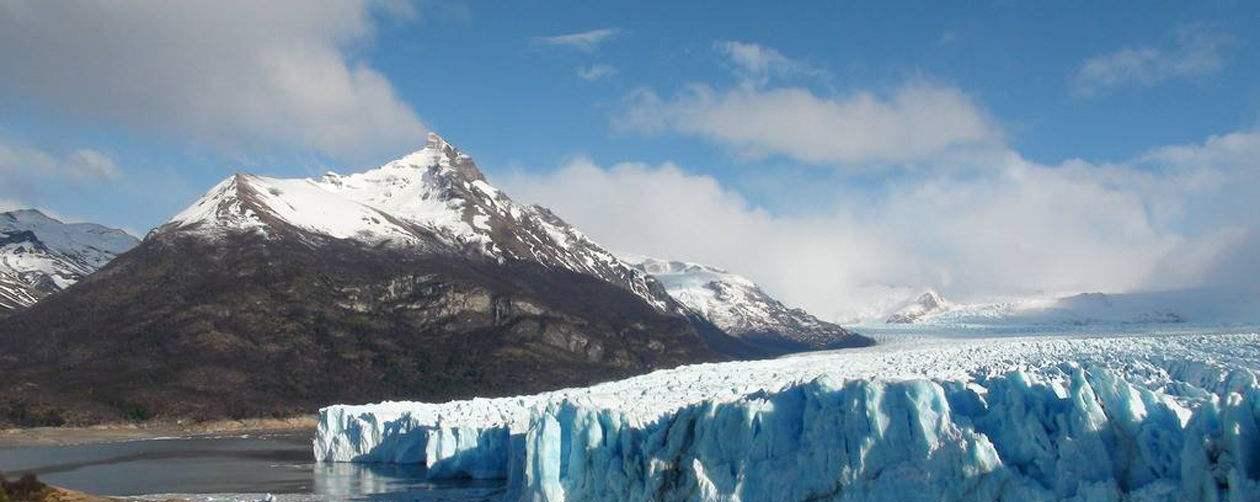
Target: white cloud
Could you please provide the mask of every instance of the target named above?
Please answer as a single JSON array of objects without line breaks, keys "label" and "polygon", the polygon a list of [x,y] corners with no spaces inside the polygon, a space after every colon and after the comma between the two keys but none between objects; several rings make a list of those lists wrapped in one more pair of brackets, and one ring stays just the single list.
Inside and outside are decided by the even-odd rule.
[{"label": "white cloud", "polygon": [[101,152],[90,149],[79,149],[64,155],[55,155],[42,150],[21,145],[7,143],[0,137],[0,176],[6,176],[37,178],[56,178],[77,181],[112,179],[119,177],[119,169],[111,158]]},{"label": "white cloud", "polygon": [[1225,65],[1225,50],[1231,41],[1231,37],[1210,32],[1201,26],[1190,26],[1177,31],[1171,45],[1162,48],[1146,47],[1127,48],[1093,57],[1085,61],[1074,73],[1071,80],[1074,90],[1078,95],[1091,96],[1125,86],[1137,86],[1148,87],[1167,80],[1205,76],[1219,72]]},{"label": "white cloud", "polygon": [[114,187],[113,183],[121,178],[122,174],[114,161],[106,154],[93,149],[82,148],[64,152],[52,152],[23,144],[0,136],[0,211],[36,207],[51,215],[56,213],[33,202],[43,199],[42,195],[50,190],[69,188],[78,191],[91,187],[103,186]]},{"label": "white cloud", "polygon": [[101,152],[90,149],[80,149],[71,153],[67,159],[65,164],[75,176],[86,178],[115,178],[119,176],[119,170],[113,160]]},{"label": "white cloud", "polygon": [[588,52],[592,52],[605,42],[619,35],[622,30],[614,28],[605,28],[576,33],[550,36],[533,37],[533,42],[541,45],[570,48]]},{"label": "white cloud", "polygon": [[582,158],[544,176],[516,173],[498,181],[517,198],[545,204],[598,240],[618,250],[710,263],[750,276],[789,303],[837,320],[873,312],[889,293],[932,287],[962,301],[1041,293],[1107,292],[1228,284],[1224,279],[1255,269],[1260,236],[1253,216],[1260,196],[1260,172],[1252,152],[1260,148],[1260,132],[1213,138],[1200,145],[1157,150],[1130,163],[1106,165],[1075,161],[1053,166],[1031,163],[1013,153],[991,158],[991,165],[966,172],[938,171],[892,183],[878,197],[835,183],[836,210],[814,215],[780,215],[763,210],[711,177],[687,173],[673,164],[653,166],[628,162],[604,168]]},{"label": "white cloud", "polygon": [[0,212],[6,212],[21,209],[29,208],[29,205],[16,199],[12,199],[0,198]]},{"label": "white cloud", "polygon": [[596,64],[589,66],[577,68],[577,75],[582,79],[588,81],[595,81],[615,75],[618,71],[615,67],[605,64]]},{"label": "white cloud", "polygon": [[728,146],[740,154],[756,156],[775,154],[814,164],[828,164],[862,168],[871,163],[906,163],[935,158],[950,151],[1001,146],[1002,132],[988,115],[967,96],[955,88],[924,83],[909,83],[884,96],[863,92],[837,97],[822,97],[802,88],[755,89],[746,87],[720,91],[706,85],[695,84],[673,98],[663,99],[652,91],[642,90],[628,97],[626,107],[613,118],[613,129],[651,133],[672,132],[701,137]]},{"label": "white cloud", "polygon": [[[335,2],[271,1],[191,1],[179,3],[135,1],[40,2],[19,0],[0,4],[0,66],[6,69],[0,91],[26,96],[68,114],[171,135],[241,152],[269,151],[278,148],[312,152],[348,160],[393,153],[399,146],[422,141],[426,129],[411,108],[399,99],[387,78],[355,56],[355,50],[369,44],[373,30],[372,5],[391,5],[366,0]],[[409,16],[408,9],[390,8],[384,14]]]},{"label": "white cloud", "polygon": [[1194,245],[1179,249],[1162,263],[1158,276],[1176,279],[1197,277],[1202,285],[1224,285],[1260,294],[1260,284],[1254,280],[1260,261],[1260,220],[1255,217],[1260,199],[1260,130],[1214,136],[1199,144],[1173,146],[1156,149],[1141,157],[1138,162],[1148,169],[1159,169],[1164,185],[1147,184],[1159,203],[1152,203],[1152,211],[1173,225],[1195,234]]},{"label": "white cloud", "polygon": [[715,48],[726,57],[733,66],[737,75],[747,83],[757,85],[764,85],[773,77],[780,77],[822,75],[824,72],[805,63],[787,57],[775,49],[757,44],[737,41],[721,41],[714,44]]}]

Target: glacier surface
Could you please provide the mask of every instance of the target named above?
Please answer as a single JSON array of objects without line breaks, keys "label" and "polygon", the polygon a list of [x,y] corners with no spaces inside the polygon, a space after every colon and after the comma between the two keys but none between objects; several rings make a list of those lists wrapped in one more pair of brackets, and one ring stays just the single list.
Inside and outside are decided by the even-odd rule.
[{"label": "glacier surface", "polygon": [[332,406],[322,410],[313,452],[319,461],[427,463],[433,478],[503,479],[507,483],[506,500],[1226,500],[1260,500],[1260,334],[1221,329],[1163,334],[1104,334],[974,339],[921,337],[866,348],[755,361],[688,366],[601,385],[528,396],[443,403],[385,403],[357,406]]}]

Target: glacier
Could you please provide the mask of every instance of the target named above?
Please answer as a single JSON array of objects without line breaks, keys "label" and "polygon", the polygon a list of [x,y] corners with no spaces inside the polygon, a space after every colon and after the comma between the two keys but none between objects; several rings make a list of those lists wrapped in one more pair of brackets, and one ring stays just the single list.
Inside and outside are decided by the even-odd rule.
[{"label": "glacier", "polygon": [[1260,501],[1260,334],[1224,328],[1150,334],[1080,334],[977,339],[917,337],[861,349],[799,355],[777,359],[689,366],[595,386],[527,396],[439,403],[385,403],[355,406],[337,405],[322,409],[313,451],[318,461],[427,463],[431,479],[502,479],[506,484],[505,500],[559,501],[564,500],[1161,500]]}]

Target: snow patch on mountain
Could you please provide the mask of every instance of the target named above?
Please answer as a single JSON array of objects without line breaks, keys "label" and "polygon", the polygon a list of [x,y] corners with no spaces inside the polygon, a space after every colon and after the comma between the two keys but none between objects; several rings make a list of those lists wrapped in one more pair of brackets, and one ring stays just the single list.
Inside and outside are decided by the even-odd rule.
[{"label": "snow patch on mountain", "polygon": [[660,310],[673,310],[679,308],[653,279],[630,267],[544,207],[519,204],[487,182],[472,158],[437,135],[430,132],[425,148],[369,171],[345,175],[330,172],[316,179],[281,179],[239,173],[215,186],[211,191],[154,232],[156,236],[179,234],[216,238],[238,232],[255,232],[278,239],[286,228],[296,229],[304,237],[343,239],[428,253],[455,253],[497,260],[524,260],[597,277],[630,290]]},{"label": "snow patch on mountain", "polygon": [[0,213],[0,311],[29,306],[48,295],[68,287],[106,264],[116,256],[138,244],[138,240],[123,231],[89,223],[65,223],[32,209]]},{"label": "snow patch on mountain", "polygon": [[341,198],[331,197],[315,182],[305,179],[283,179],[244,174],[237,174],[215,186],[207,196],[174,217],[169,224],[181,228],[194,228],[217,235],[226,230],[253,230],[266,233],[271,220],[278,219],[302,230],[340,239],[357,239],[369,242],[393,241],[402,244],[415,244],[419,239],[409,230],[375,208]]},{"label": "snow patch on mountain", "polygon": [[852,333],[837,325],[820,320],[802,309],[789,307],[766,293],[754,282],[742,276],[714,267],[688,262],[664,260],[638,255],[622,254],[621,259],[633,267],[650,275],[660,282],[671,296],[729,334],[743,338],[759,338],[771,343],[798,344],[815,349],[854,344],[855,338]]},{"label": "snow patch on mountain", "polygon": [[689,366],[591,387],[522,397],[462,401],[443,404],[403,403],[323,408],[313,452],[319,461],[426,462],[433,477],[506,479],[507,500],[1246,500],[1260,488],[1253,447],[1260,442],[1260,334],[1201,331],[1193,335],[1091,336],[927,340],[770,360]]}]

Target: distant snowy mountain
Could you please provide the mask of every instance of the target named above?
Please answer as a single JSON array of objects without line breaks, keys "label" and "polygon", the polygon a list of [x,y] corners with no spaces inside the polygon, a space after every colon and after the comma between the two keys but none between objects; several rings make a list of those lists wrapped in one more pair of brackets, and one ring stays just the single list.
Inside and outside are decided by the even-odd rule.
[{"label": "distant snowy mountain", "polygon": [[37,210],[28,209],[0,213],[0,311],[16,309],[28,306],[53,293],[66,288],[103,266],[115,257],[137,245],[139,240],[123,231],[89,223],[66,224]]},{"label": "distant snowy mountain", "polygon": [[929,290],[888,316],[886,322],[892,324],[904,324],[913,323],[925,318],[950,310],[951,305],[935,292]]},{"label": "distant snowy mountain", "polygon": [[672,297],[731,335],[777,346],[812,349],[846,347],[868,345],[870,341],[839,326],[819,319],[800,308],[790,308],[764,292],[757,284],[746,278],[714,267],[693,263],[663,260],[635,255],[622,255],[625,262],[657,279]]},{"label": "distant snowy mountain", "polygon": [[487,182],[473,160],[436,134],[430,133],[425,148],[373,170],[349,175],[330,173],[316,179],[282,179],[238,173],[215,186],[207,195],[154,231],[158,234],[191,233],[213,238],[230,232],[249,231],[272,237],[283,228],[292,228],[323,238],[329,237],[434,254],[474,255],[500,261],[511,259],[537,262],[547,267],[590,275],[626,288],[663,311],[677,308],[661,288],[644,274],[630,268],[547,209],[540,206],[518,204]]},{"label": "distant snowy mountain", "polygon": [[944,325],[1064,325],[1135,324],[1201,322],[1222,323],[1252,322],[1260,320],[1260,294],[1230,290],[1201,288],[1195,289],[1109,294],[1096,292],[1057,297],[1016,298],[1002,301],[971,303],[950,303],[930,291],[888,316],[887,323],[910,323]]}]

